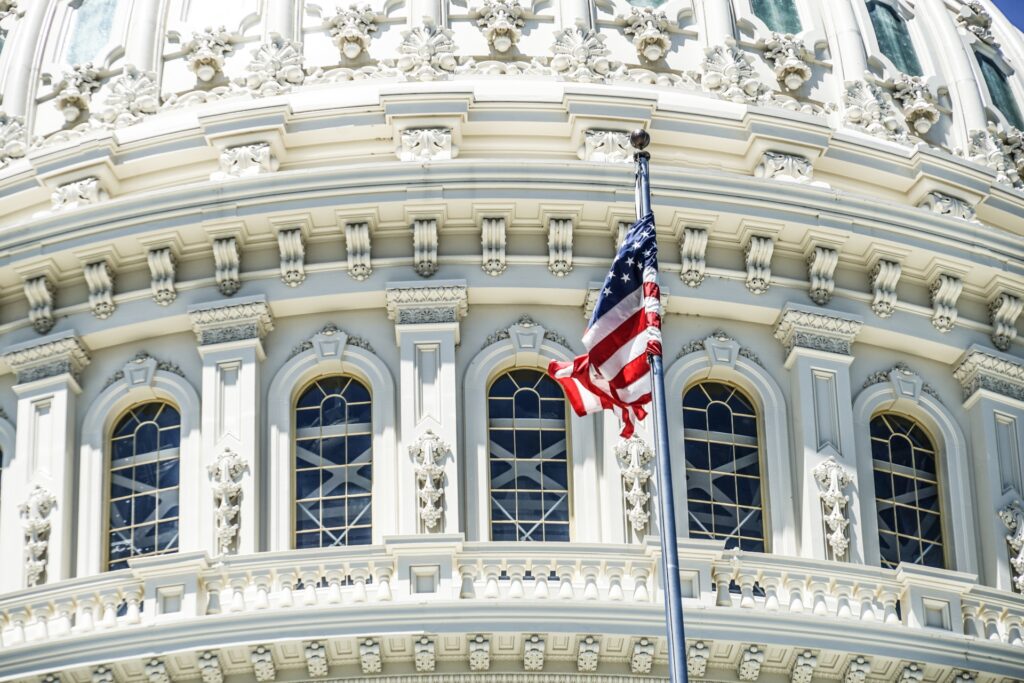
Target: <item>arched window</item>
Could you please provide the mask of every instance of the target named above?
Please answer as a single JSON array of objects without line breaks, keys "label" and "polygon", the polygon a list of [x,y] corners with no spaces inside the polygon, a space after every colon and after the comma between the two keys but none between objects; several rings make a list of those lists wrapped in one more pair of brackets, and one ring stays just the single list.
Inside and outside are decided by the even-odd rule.
[{"label": "arched window", "polygon": [[114,29],[114,21],[117,10],[117,0],[80,0],[74,14],[71,38],[64,58],[68,65],[80,64],[101,58],[100,50],[107,44]]},{"label": "arched window", "polygon": [[491,521],[491,538],[496,541],[569,541],[569,478],[565,397],[557,383],[540,370],[517,369],[499,375],[488,391],[488,421]]},{"label": "arched window", "polygon": [[703,382],[688,389],[683,395],[684,434],[689,528],[691,537],[725,540],[726,547],[759,552],[766,551],[757,415],[752,402],[735,387],[715,382]]},{"label": "arched window", "polygon": [[1024,120],[1005,74],[993,60],[987,56],[976,53],[977,60],[989,94],[994,105],[1014,127],[1024,129]]},{"label": "arched window", "polygon": [[894,568],[901,562],[945,568],[945,560],[937,474],[936,454],[932,441],[920,424],[906,417],[890,413],[882,413],[872,418],[870,424],[873,472],[878,520],[881,563],[883,567]]},{"label": "arched window", "polygon": [[801,31],[802,27],[798,11],[795,4],[795,0],[751,0],[752,8],[755,15],[762,20],[770,30],[781,33],[795,34]]},{"label": "arched window", "polygon": [[896,9],[887,3],[874,0],[868,0],[867,8],[879,48],[884,55],[891,60],[897,69],[906,74],[914,76],[922,76],[923,72],[912,42],[906,22],[899,15]]},{"label": "arched window", "polygon": [[165,402],[155,401],[133,407],[116,422],[111,439],[110,456],[110,499],[108,523],[108,570],[125,568],[129,558],[163,554],[178,550],[179,514],[179,465],[180,415],[175,407]]},{"label": "arched window", "polygon": [[339,375],[318,379],[299,394],[295,414],[295,548],[303,548],[371,544],[372,438],[370,393],[366,386],[352,377]]}]

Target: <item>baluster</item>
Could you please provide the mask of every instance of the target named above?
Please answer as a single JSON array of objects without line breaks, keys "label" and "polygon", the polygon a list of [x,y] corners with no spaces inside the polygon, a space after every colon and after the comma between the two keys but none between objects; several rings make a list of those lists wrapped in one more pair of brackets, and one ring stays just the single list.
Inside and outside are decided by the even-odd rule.
[{"label": "baluster", "polygon": [[269,572],[264,572],[257,575],[253,576],[251,581],[255,588],[254,609],[267,609],[270,605],[269,595],[270,591],[271,579]]},{"label": "baluster", "polygon": [[31,625],[26,634],[28,640],[42,642],[48,640],[48,606],[44,603],[42,604],[32,605],[26,608],[29,615],[27,622]]},{"label": "baluster", "polygon": [[141,622],[141,614],[140,605],[142,598],[142,587],[138,586],[124,592],[124,599],[126,603],[126,612],[123,620],[125,624],[135,625]]},{"label": "baluster", "polygon": [[369,568],[366,566],[351,567],[349,574],[353,581],[352,600],[357,603],[366,602],[367,598],[366,582],[369,575]]},{"label": "baluster", "polygon": [[73,612],[73,601],[68,598],[58,601],[55,607],[55,617],[52,621],[50,627],[50,633],[52,637],[59,637],[67,635],[71,633],[71,616]]},{"label": "baluster", "polygon": [[761,585],[765,593],[765,609],[769,611],[779,611],[780,607],[779,594],[778,596],[781,580],[781,576],[776,572],[762,572],[760,580]]},{"label": "baluster", "polygon": [[973,604],[965,602],[962,603],[962,613],[964,634],[969,637],[982,638],[984,633],[984,625],[980,620],[982,608],[979,604]]},{"label": "baluster", "polygon": [[1007,643],[1012,646],[1019,647],[1024,646],[1024,627],[1020,616],[1010,616],[1007,620]]},{"label": "baluster", "polygon": [[634,602],[645,603],[651,601],[651,593],[649,586],[651,573],[649,567],[641,565],[634,565],[631,569],[631,576],[634,582],[633,599]]},{"label": "baluster", "polygon": [[809,586],[812,598],[812,614],[819,616],[827,615],[829,612],[827,601],[828,584],[826,579],[816,577],[812,577]]},{"label": "baluster", "polygon": [[277,577],[279,586],[277,602],[278,606],[282,608],[288,608],[294,606],[294,597],[293,588],[297,575],[295,572],[285,570],[277,574]]},{"label": "baluster", "polygon": [[728,606],[732,606],[732,599],[729,590],[733,572],[731,567],[722,566],[714,567],[713,574],[716,587],[716,605],[724,607]]},{"label": "baluster", "polygon": [[608,596],[609,600],[614,601],[622,601],[624,596],[622,585],[622,577],[623,567],[617,563],[610,563],[606,568],[609,583]]},{"label": "baluster", "polygon": [[531,568],[534,578],[534,598],[539,599],[547,599],[549,596],[549,590],[548,581],[551,569],[547,563],[543,562],[535,562],[531,564]]},{"label": "baluster", "polygon": [[8,644],[12,645],[26,642],[26,625],[31,616],[31,614],[27,608],[17,608],[11,611],[10,619],[12,624],[11,635]]},{"label": "baluster", "polygon": [[899,598],[899,594],[895,589],[889,588],[883,588],[879,597],[882,604],[883,612],[882,621],[887,624],[898,624],[902,622],[896,610],[896,604]]},{"label": "baluster", "polygon": [[472,599],[476,598],[476,589],[475,584],[477,568],[476,564],[461,564],[459,569],[462,579],[459,597],[463,599]]},{"label": "baluster", "polygon": [[318,569],[304,569],[301,575],[301,579],[303,583],[303,603],[308,606],[318,605],[319,599],[317,588],[317,583],[320,577],[320,573]]},{"label": "baluster", "polygon": [[326,577],[328,582],[328,590],[327,601],[331,604],[341,604],[343,600],[342,596],[341,587],[343,579],[343,573],[339,570],[329,570]]},{"label": "baluster", "polygon": [[584,580],[584,589],[583,596],[585,600],[597,600],[600,596],[598,585],[598,579],[600,572],[600,567],[592,565],[587,565],[582,568],[582,573]]},{"label": "baluster", "polygon": [[391,581],[392,575],[392,566],[387,566],[375,567],[377,582],[377,590],[376,597],[378,601],[392,601]]},{"label": "baluster", "polygon": [[755,582],[755,575],[740,567],[738,578],[741,593],[740,604],[741,608],[749,609],[755,607],[755,600],[753,594],[753,589]]},{"label": "baluster", "polygon": [[500,597],[500,591],[499,580],[501,569],[500,565],[496,563],[489,563],[484,566],[485,585],[484,592],[484,598],[491,599],[495,599]]},{"label": "baluster", "polygon": [[207,597],[206,610],[205,614],[220,614],[223,610],[221,593],[224,588],[224,584],[219,576],[203,577],[202,584]]},{"label": "baluster", "polygon": [[984,628],[985,637],[990,640],[1002,642],[1002,636],[999,629],[1000,615],[1000,611],[993,607],[989,607],[982,612],[982,621]]},{"label": "baluster", "polygon": [[853,586],[851,582],[845,581],[835,581],[834,590],[837,597],[837,617],[841,619],[852,619],[854,615],[852,606]]},{"label": "baluster", "polygon": [[120,602],[120,593],[116,590],[112,590],[101,594],[102,615],[100,623],[100,627],[104,629],[111,629],[117,626],[117,608]]},{"label": "baluster", "polygon": [[77,603],[77,613],[74,630],[79,633],[88,633],[95,630],[95,617],[96,601],[94,596],[88,595],[78,599]]},{"label": "baluster", "polygon": [[786,585],[789,595],[789,611],[792,613],[802,613],[805,608],[804,598],[803,594],[806,587],[805,579],[794,577],[786,579]]},{"label": "baluster", "polygon": [[575,569],[574,565],[568,564],[557,566],[557,572],[559,580],[558,598],[563,599],[573,599],[575,596],[573,585],[573,576]]},{"label": "baluster", "polygon": [[864,621],[874,621],[879,620],[874,607],[875,593],[875,588],[866,585],[864,586],[858,586],[855,591],[856,598],[860,605],[859,618]]},{"label": "baluster", "polygon": [[244,575],[231,577],[229,581],[229,587],[231,594],[229,604],[229,608],[231,612],[240,612],[245,610],[245,590],[248,584],[248,579]]},{"label": "baluster", "polygon": [[524,597],[523,577],[526,571],[524,563],[518,562],[510,562],[507,569],[507,573],[509,577],[508,597],[512,599],[519,599]]}]

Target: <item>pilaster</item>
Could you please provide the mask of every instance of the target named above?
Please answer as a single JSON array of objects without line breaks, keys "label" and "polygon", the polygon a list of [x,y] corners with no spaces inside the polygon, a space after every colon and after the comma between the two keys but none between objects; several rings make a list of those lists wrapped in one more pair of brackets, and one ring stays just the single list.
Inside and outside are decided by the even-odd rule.
[{"label": "pilaster", "polygon": [[[191,307],[188,311],[199,346],[198,351],[202,360],[202,471],[216,464],[225,453],[233,453],[241,459],[239,479],[241,490],[237,502],[239,509],[235,522],[239,526],[233,547],[237,554],[257,552],[261,520],[257,505],[261,467],[259,455],[259,418],[261,407],[260,363],[265,359],[262,340],[273,328],[273,322],[265,296],[255,296],[224,303],[203,304]],[[204,492],[200,499],[200,535],[202,548],[214,556],[218,551],[214,491],[215,466],[211,478],[202,482]]]},{"label": "pilaster", "polygon": [[790,374],[795,444],[794,473],[798,481],[794,488],[800,519],[797,526],[800,554],[806,558],[864,561],[862,535],[853,533],[861,514],[855,495],[839,508],[845,508],[845,519],[837,520],[838,526],[845,529],[849,547],[844,554],[836,553],[837,543],[828,541],[828,534],[835,533],[834,525],[827,524],[825,517],[836,510],[835,495],[844,495],[844,484],[855,480],[856,464],[850,367],[853,361],[851,346],[862,326],[862,319],[831,311],[827,313],[800,305],[787,304],[775,325],[775,338],[783,344],[787,355],[785,365]]},{"label": "pilaster", "polygon": [[963,388],[964,407],[969,417],[975,500],[979,501],[980,568],[984,584],[1013,592],[1014,573],[1011,569],[1009,549],[1006,538],[1009,532],[999,514],[1024,495],[1024,483],[1022,479],[1024,443],[1024,364],[1020,359],[974,344],[964,354],[953,374]]},{"label": "pilaster", "polygon": [[[18,377],[13,389],[17,397],[17,430],[14,455],[4,473],[4,496],[0,503],[0,534],[9,550],[18,549],[18,556],[9,556],[0,577],[0,592],[21,589],[30,584],[52,583],[70,578],[73,529],[73,454],[76,442],[75,425],[75,402],[80,390],[77,376],[91,362],[88,350],[73,330],[10,347],[3,352],[3,360]],[[36,524],[36,541],[45,541],[45,546],[30,554],[26,549],[29,520]],[[30,581],[29,562],[37,564],[37,578]],[[52,501],[52,505],[38,505],[43,499]]]},{"label": "pilaster", "polygon": [[418,518],[415,445],[430,431],[445,445],[445,456],[436,463],[443,471],[443,476],[433,481],[444,494],[440,502],[441,518],[429,531],[440,533],[457,533],[461,531],[459,518],[460,502],[458,406],[455,361],[455,348],[460,340],[460,322],[467,312],[467,288],[464,280],[424,283],[415,282],[393,282],[386,286],[386,302],[389,319],[394,320],[400,355],[400,393],[398,477],[399,534],[410,534],[425,531]]}]

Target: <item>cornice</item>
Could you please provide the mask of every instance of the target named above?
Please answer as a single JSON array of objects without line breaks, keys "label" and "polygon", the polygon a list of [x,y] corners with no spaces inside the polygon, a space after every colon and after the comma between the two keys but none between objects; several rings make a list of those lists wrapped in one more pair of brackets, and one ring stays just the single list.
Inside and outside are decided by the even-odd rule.
[{"label": "cornice", "polygon": [[201,346],[245,340],[262,340],[273,328],[273,321],[266,297],[258,296],[234,300],[229,303],[202,304],[188,308],[188,312],[197,340]]},{"label": "cornice", "polygon": [[88,350],[73,330],[59,334],[12,346],[3,351],[3,361],[16,373],[18,385],[69,373],[76,380],[82,370],[89,364],[91,358]]},{"label": "cornice", "polygon": [[955,379],[960,382],[965,402],[979,390],[986,390],[1024,402],[1024,361],[1000,352],[977,345],[972,345],[964,354],[954,372]]},{"label": "cornice", "polygon": [[831,311],[826,313],[807,307],[790,303],[783,310],[775,326],[774,337],[783,344],[787,356],[796,348],[809,349],[843,355],[851,355],[851,346],[863,326],[863,321],[858,317]]}]

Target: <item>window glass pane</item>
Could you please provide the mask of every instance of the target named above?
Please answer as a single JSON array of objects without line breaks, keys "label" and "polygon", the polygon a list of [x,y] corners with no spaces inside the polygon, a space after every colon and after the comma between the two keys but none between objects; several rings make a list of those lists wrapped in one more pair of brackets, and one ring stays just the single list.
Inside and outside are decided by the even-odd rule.
[{"label": "window glass pane", "polygon": [[757,421],[752,402],[734,387],[716,382],[705,382],[689,388],[683,396],[684,414],[684,449],[687,483],[688,515],[691,537],[725,540],[727,548],[739,548],[755,552],[764,552],[765,538]]},{"label": "window glass pane", "polygon": [[932,442],[920,425],[902,416],[882,414],[874,417],[871,422],[872,451],[881,561],[883,567],[894,568],[901,562],[940,567],[944,566],[943,536],[939,503],[935,454]]},{"label": "window glass pane", "polygon": [[103,57],[100,53],[109,40],[117,7],[117,0],[83,0],[74,14],[71,37],[66,53],[65,62],[70,65],[85,63]]},{"label": "window glass pane", "polygon": [[543,541],[569,541],[569,471],[564,396],[558,384],[540,370],[518,369],[502,374],[490,387],[488,397],[489,464],[491,500],[491,536],[493,540]]},{"label": "window glass pane", "polygon": [[1017,103],[1006,77],[996,64],[989,58],[980,54],[976,54],[984,80],[990,96],[994,104],[1013,126],[1024,130],[1024,121]]},{"label": "window glass pane", "polygon": [[341,375],[320,378],[302,392],[296,401],[295,481],[295,548],[323,547],[370,544],[372,533],[371,491],[372,487],[372,415],[369,389],[356,379]]},{"label": "window glass pane", "polygon": [[178,445],[180,440],[180,414],[174,407],[159,401],[133,406],[115,425],[110,445],[109,489],[107,565],[110,570],[126,567],[128,558],[159,554],[176,551],[178,547],[179,487]]},{"label": "window glass pane", "polygon": [[752,0],[752,7],[755,15],[763,21],[769,29],[780,33],[797,34],[802,28],[799,16],[794,0]]},{"label": "window glass pane", "polygon": [[882,2],[869,1],[867,5],[869,14],[874,30],[877,42],[882,53],[891,60],[900,71],[909,75],[918,76],[923,74],[919,60],[914,49],[906,23],[897,13],[895,9]]}]

